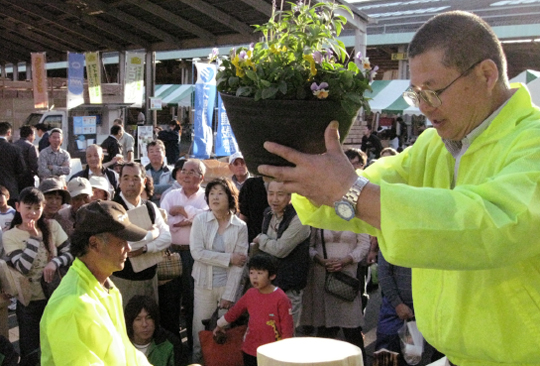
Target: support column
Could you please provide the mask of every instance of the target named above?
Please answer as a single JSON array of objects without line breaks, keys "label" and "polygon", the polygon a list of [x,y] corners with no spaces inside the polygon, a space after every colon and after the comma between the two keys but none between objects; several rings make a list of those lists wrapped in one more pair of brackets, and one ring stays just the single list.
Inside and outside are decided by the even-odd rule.
[{"label": "support column", "polygon": [[[398,63],[398,78],[404,80],[410,79],[409,78],[409,72],[408,59],[404,60],[399,60]],[[398,46],[398,52],[401,53],[406,53],[407,51],[407,46],[405,45],[402,45]]]},{"label": "support column", "polygon": [[155,52],[151,50],[147,50],[146,54],[145,67],[145,108],[146,122],[155,126],[157,125],[155,113],[151,113],[149,102],[149,97],[152,96],[153,97],[155,92],[156,56]]},{"label": "support column", "polygon": [[360,52],[361,52],[362,56],[366,57],[367,36],[366,29],[366,24],[362,23],[363,26],[356,29],[355,32],[355,53]]},{"label": "support column", "polygon": [[26,80],[32,80],[33,75],[32,74],[32,66],[31,62],[26,62]]},{"label": "support column", "polygon": [[19,81],[18,62],[12,64],[13,74],[13,81]]},{"label": "support column", "polygon": [[118,83],[123,86],[125,82],[125,73],[126,59],[126,55],[125,51],[119,51],[118,55],[119,57],[118,71],[117,80]]}]

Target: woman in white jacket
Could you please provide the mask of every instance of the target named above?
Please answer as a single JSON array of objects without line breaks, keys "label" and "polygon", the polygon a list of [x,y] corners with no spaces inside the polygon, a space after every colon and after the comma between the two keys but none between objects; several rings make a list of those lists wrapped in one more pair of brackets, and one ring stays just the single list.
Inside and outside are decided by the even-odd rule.
[{"label": "woman in white jacket", "polygon": [[194,218],[190,235],[190,250],[194,260],[192,275],[195,283],[194,298],[193,337],[194,342],[193,353],[193,362],[199,362],[201,352],[198,332],[205,329],[201,321],[210,318],[217,306],[227,309],[236,301],[243,269],[247,259],[248,243],[248,233],[246,224],[235,215],[238,205],[238,193],[234,185],[230,180],[223,178],[217,178],[208,184],[205,191],[205,198],[211,211],[201,213]]}]

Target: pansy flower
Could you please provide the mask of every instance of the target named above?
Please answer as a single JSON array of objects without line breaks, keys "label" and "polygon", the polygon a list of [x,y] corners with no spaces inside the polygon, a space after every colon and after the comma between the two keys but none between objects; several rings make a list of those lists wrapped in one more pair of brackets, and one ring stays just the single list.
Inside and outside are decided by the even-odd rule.
[{"label": "pansy flower", "polygon": [[325,99],[327,98],[329,94],[329,90],[327,88],[329,87],[328,83],[324,82],[318,84],[314,81],[311,85],[311,89],[313,93],[313,95],[317,97],[319,99]]}]

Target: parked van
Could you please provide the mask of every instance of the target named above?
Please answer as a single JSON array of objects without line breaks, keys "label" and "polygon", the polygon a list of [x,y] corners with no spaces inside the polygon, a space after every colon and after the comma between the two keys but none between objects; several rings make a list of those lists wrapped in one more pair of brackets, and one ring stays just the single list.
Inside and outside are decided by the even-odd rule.
[{"label": "parked van", "polygon": [[24,124],[34,126],[39,123],[45,124],[51,128],[60,128],[63,132],[64,137],[62,148],[68,151],[73,158],[80,158],[82,163],[86,164],[86,159],[85,155],[86,147],[94,143],[101,144],[107,137],[110,133],[110,129],[113,125],[113,121],[117,118],[122,118],[126,117],[127,107],[131,104],[119,103],[113,104],[103,104],[81,105],[68,111],[64,108],[59,109],[43,110],[32,112],[26,119]]}]

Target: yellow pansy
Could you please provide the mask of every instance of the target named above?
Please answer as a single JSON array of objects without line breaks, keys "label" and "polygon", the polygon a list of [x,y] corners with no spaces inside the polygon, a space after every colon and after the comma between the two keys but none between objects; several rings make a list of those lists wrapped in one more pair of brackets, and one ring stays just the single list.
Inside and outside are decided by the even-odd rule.
[{"label": "yellow pansy", "polygon": [[310,67],[311,75],[314,76],[317,74],[317,70],[315,66],[315,62],[313,56],[311,55],[303,55],[303,59],[309,62],[310,63]]},{"label": "yellow pansy", "polygon": [[243,77],[245,74],[240,64],[240,59],[238,55],[237,54],[231,62],[236,68],[236,76],[241,77]]}]

